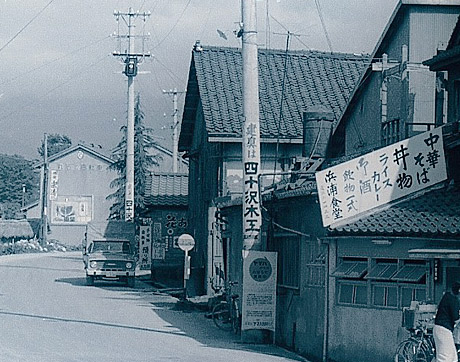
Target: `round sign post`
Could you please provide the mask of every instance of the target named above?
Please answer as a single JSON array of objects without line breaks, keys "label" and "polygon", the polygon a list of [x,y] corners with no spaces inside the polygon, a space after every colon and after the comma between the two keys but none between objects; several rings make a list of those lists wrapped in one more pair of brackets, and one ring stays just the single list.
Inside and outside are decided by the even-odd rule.
[{"label": "round sign post", "polygon": [[184,297],[187,298],[187,291],[186,289],[187,285],[187,281],[190,277],[190,273],[191,269],[190,261],[191,257],[187,253],[193,249],[195,245],[195,241],[193,237],[191,235],[187,234],[181,234],[178,239],[177,244],[181,250],[185,251],[184,268]]}]

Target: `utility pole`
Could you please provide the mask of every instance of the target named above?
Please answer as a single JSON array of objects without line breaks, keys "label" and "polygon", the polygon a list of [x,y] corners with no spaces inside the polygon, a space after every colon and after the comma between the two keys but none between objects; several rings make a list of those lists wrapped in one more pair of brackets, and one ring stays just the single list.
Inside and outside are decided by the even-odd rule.
[{"label": "utility pole", "polygon": [[48,136],[46,132],[44,135],[43,164],[43,174],[42,185],[41,220],[41,241],[42,245],[46,245],[47,237],[48,222],[47,217],[48,202],[47,198],[48,198],[47,194],[48,182]]},{"label": "utility pole", "polygon": [[260,241],[259,239],[261,224],[260,190],[259,186],[260,164],[260,133],[259,110],[258,63],[258,53],[256,23],[256,0],[242,0],[242,31],[243,83],[243,110],[244,124],[242,130],[242,139],[243,143],[242,148],[244,190],[243,207],[243,256],[247,255],[247,253],[256,244],[255,249],[260,249]]},{"label": "utility pole", "polygon": [[182,94],[186,92],[178,92],[176,87],[174,90],[167,91],[163,90],[163,94],[173,95],[173,120],[172,131],[173,163],[173,173],[178,173],[178,125],[179,127],[178,120],[178,94]]},{"label": "utility pole", "polygon": [[[129,11],[125,13],[117,11],[113,12],[116,19],[119,24],[121,19],[127,26],[128,30],[127,34],[122,35],[119,30],[120,26],[118,25],[118,31],[115,35],[119,41],[120,49],[118,52],[114,52],[113,55],[121,58],[122,62],[125,66],[123,73],[128,77],[128,95],[127,126],[126,141],[127,145],[126,156],[126,171],[125,194],[125,205],[124,209],[125,215],[125,221],[132,222],[134,219],[134,210],[135,206],[134,199],[134,143],[135,129],[134,120],[135,116],[134,111],[135,94],[134,87],[134,79],[138,72],[138,65],[145,58],[151,55],[143,51],[139,53],[134,52],[136,38],[142,38],[142,47],[144,50],[144,45],[145,35],[135,35],[135,19],[142,16],[145,25],[146,17],[150,16],[150,12],[146,13],[135,12],[129,7]],[[121,51],[121,47],[122,39],[125,39],[125,44],[127,41],[127,50]]]}]

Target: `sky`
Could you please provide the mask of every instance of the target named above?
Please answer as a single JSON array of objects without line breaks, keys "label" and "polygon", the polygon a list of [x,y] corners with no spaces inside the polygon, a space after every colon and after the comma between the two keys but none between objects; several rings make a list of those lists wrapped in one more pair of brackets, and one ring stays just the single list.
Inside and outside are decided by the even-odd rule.
[{"label": "sky", "polygon": [[[74,144],[80,143],[100,145],[107,151],[115,147],[121,137],[120,127],[126,124],[127,110],[127,82],[120,59],[111,54],[119,48],[114,32],[126,33],[126,26],[114,16],[114,9],[125,13],[130,8],[151,14],[144,22],[141,17],[136,20],[135,33],[149,35],[144,44],[144,50],[152,55],[139,66],[141,73],[135,79],[135,91],[139,92],[147,126],[154,129],[158,144],[171,148],[173,117],[173,97],[165,92],[175,88],[182,93],[186,90],[192,47],[198,39],[203,45],[241,47],[240,41],[233,33],[238,30],[241,17],[240,0],[0,0],[0,153],[10,155],[17,154],[29,159],[38,159],[37,150],[46,134],[56,133],[69,136]],[[351,53],[371,53],[397,4],[397,0],[257,0],[258,43],[261,48],[286,49],[286,32],[295,33],[289,44],[289,50],[315,50]],[[181,117],[185,95],[181,93],[179,97],[179,122]],[[137,52],[143,48],[139,38],[135,45]]]}]

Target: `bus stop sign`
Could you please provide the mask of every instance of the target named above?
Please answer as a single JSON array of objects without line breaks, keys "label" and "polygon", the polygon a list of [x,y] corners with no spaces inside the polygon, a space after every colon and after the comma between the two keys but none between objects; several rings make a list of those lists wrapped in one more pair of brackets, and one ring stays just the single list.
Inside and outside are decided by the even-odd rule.
[{"label": "bus stop sign", "polygon": [[181,250],[187,252],[193,249],[195,245],[195,241],[193,237],[191,235],[187,234],[181,234],[178,239],[177,244]]}]

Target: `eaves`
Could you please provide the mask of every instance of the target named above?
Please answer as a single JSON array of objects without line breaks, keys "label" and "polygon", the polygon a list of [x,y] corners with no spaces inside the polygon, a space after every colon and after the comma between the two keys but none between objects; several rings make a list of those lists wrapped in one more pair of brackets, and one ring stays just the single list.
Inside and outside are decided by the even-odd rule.
[{"label": "eaves", "polygon": [[[303,142],[304,141],[300,138],[261,138],[259,143],[273,143],[294,144],[302,144]],[[211,143],[242,143],[242,137],[232,137],[214,136],[210,136],[207,140]]]}]

